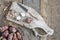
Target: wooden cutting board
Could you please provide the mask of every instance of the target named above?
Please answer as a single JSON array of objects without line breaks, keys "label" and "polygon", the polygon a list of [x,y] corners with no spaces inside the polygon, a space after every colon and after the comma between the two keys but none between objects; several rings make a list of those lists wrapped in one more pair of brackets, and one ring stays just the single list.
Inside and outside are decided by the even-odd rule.
[{"label": "wooden cutting board", "polygon": [[24,34],[24,40],[46,40],[46,37],[41,37],[43,38],[36,37],[34,36],[32,31],[29,29],[22,27],[21,26],[14,23],[6,20],[4,16],[3,10],[5,6],[6,7],[8,5],[9,1],[17,1],[22,3],[33,8],[37,11],[40,12],[40,1],[42,0],[0,0],[0,26],[5,25],[12,25],[16,27],[18,27],[19,26],[22,30]]},{"label": "wooden cutting board", "polygon": [[[40,38],[35,36],[34,35],[32,31],[32,30],[20,26],[21,26],[7,20],[6,20],[6,17],[5,17],[6,15],[4,15],[3,11],[4,7],[6,7],[6,4],[8,5],[6,2],[9,2],[7,0],[4,1],[4,0],[2,0],[1,4],[2,6],[0,6],[0,8],[1,10],[0,10],[1,12],[0,12],[0,26],[2,26],[2,25],[13,25],[14,27],[20,27],[20,29],[22,29],[22,31],[24,35],[23,35],[23,40],[40,40]],[[13,0],[14,1],[14,0]],[[3,6],[3,7],[2,7]]]}]

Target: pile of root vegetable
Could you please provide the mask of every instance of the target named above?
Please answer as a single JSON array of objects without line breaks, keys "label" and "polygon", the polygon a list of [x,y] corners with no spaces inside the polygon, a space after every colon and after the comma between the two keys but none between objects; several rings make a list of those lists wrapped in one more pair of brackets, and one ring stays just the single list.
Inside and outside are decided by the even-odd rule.
[{"label": "pile of root vegetable", "polygon": [[1,40],[23,40],[22,35],[22,34],[19,30],[12,26],[4,26],[0,27],[0,37],[2,37]]}]

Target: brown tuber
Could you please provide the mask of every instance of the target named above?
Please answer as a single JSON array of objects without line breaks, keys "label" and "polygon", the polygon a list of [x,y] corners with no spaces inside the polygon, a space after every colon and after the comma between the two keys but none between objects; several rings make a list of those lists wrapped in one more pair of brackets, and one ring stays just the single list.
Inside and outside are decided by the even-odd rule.
[{"label": "brown tuber", "polygon": [[20,40],[21,40],[22,36],[21,37],[21,33],[17,32],[16,35],[17,33],[17,38]]},{"label": "brown tuber", "polygon": [[8,29],[8,26],[4,26],[1,28],[1,32],[3,32]]},{"label": "brown tuber", "polygon": [[9,31],[14,33],[15,31],[16,33],[16,29],[14,27],[10,27],[9,30]]},{"label": "brown tuber", "polygon": [[6,32],[3,32],[2,36],[3,34],[3,37],[7,37],[9,34],[8,30],[4,31]]},{"label": "brown tuber", "polygon": [[16,33],[15,35],[14,33],[13,40],[18,40],[17,35],[16,37]]},{"label": "brown tuber", "polygon": [[9,33],[8,40],[12,40],[13,36],[13,33],[11,33],[10,35]]},{"label": "brown tuber", "polygon": [[31,17],[28,17],[28,19],[27,17],[25,21],[28,23],[31,23],[32,19]]}]

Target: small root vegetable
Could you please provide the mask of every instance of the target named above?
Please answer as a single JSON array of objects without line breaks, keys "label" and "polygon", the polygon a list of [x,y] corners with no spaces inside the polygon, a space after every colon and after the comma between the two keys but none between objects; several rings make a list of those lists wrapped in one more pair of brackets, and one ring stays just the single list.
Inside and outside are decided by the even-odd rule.
[{"label": "small root vegetable", "polygon": [[2,38],[2,40],[8,40],[6,38]]},{"label": "small root vegetable", "polygon": [[31,23],[32,19],[33,18],[28,17],[27,19],[26,17],[26,22],[29,23]]},{"label": "small root vegetable", "polygon": [[3,32],[2,36],[3,34],[3,37],[7,37],[9,34],[8,30],[4,31],[6,32]]},{"label": "small root vegetable", "polygon": [[11,33],[10,35],[9,33],[8,40],[12,40],[13,36],[13,33]]},{"label": "small root vegetable", "polygon": [[8,29],[8,26],[4,26],[1,28],[1,32],[3,32]]},{"label": "small root vegetable", "polygon": [[15,35],[14,33],[13,40],[18,40],[17,35],[16,37],[16,33]]},{"label": "small root vegetable", "polygon": [[16,30],[14,27],[11,27],[10,26],[9,31],[13,33],[17,31]]},{"label": "small root vegetable", "polygon": [[20,40],[21,40],[22,36],[19,32],[15,33],[17,34],[17,38]]}]

